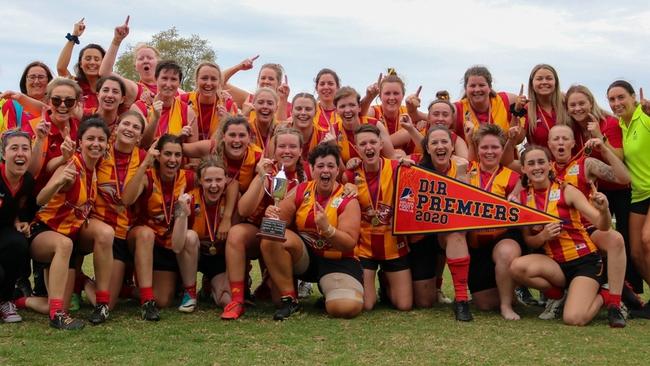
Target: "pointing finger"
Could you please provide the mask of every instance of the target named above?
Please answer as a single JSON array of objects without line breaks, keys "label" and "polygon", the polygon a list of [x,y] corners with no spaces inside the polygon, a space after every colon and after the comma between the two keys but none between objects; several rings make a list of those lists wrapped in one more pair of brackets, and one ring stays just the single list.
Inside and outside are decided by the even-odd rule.
[{"label": "pointing finger", "polygon": [[422,89],[422,85],[420,85],[417,90],[415,94],[415,95],[419,98],[420,93]]},{"label": "pointing finger", "polygon": [[255,56],[250,59],[252,61],[254,61],[259,58],[260,55],[259,54]]},{"label": "pointing finger", "polygon": [[639,96],[641,101],[644,100],[643,88],[640,88],[639,91]]},{"label": "pointing finger", "polygon": [[524,84],[522,83],[520,88],[519,95],[519,96],[523,96],[524,90]]},{"label": "pointing finger", "polygon": [[127,15],[127,17],[125,21],[126,22],[123,24],[128,26],[130,18],[130,15]]},{"label": "pointing finger", "polygon": [[377,81],[377,82],[378,87],[381,82],[383,77],[383,73],[380,73]]},{"label": "pointing finger", "polygon": [[284,84],[288,85],[288,77],[285,73],[284,78]]}]

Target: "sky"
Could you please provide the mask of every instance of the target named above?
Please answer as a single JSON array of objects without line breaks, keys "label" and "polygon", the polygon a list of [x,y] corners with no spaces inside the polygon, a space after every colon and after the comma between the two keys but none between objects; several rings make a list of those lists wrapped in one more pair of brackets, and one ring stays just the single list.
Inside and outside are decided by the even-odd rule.
[{"label": "sky", "polygon": [[123,46],[149,41],[152,35],[175,26],[182,36],[198,35],[207,40],[217,55],[217,63],[224,69],[259,53],[254,69],[236,74],[230,82],[253,92],[259,67],[266,62],[281,63],[286,70],[292,95],[301,91],[314,92],[314,76],[323,67],[334,69],[339,74],[342,84],[354,87],[361,93],[389,67],[394,67],[406,83],[407,94],[413,93],[421,84],[423,105],[432,100],[437,90],[448,90],[454,100],[462,95],[462,75],[468,67],[478,64],[487,66],[493,75],[493,89],[517,93],[521,83],[527,84],[530,71],[538,63],[551,64],[558,70],[561,89],[566,90],[571,84],[583,84],[591,89],[601,106],[608,110],[605,95],[608,84],[622,77],[637,87],[650,87],[648,40],[650,36],[650,11],[647,1],[561,1],[456,0],[447,2],[424,0],[329,1],[325,2],[287,0],[274,2],[253,0],[223,1],[189,0],[87,1],[0,1],[3,21],[0,43],[4,46],[0,70],[0,90],[19,90],[18,81],[25,65],[34,60],[42,60],[54,70],[59,51],[66,41],[64,37],[78,20],[85,16],[86,30],[73,54],[74,61],[80,48],[87,43],[98,43],[107,48],[112,38],[114,28],[130,15],[130,33]]}]

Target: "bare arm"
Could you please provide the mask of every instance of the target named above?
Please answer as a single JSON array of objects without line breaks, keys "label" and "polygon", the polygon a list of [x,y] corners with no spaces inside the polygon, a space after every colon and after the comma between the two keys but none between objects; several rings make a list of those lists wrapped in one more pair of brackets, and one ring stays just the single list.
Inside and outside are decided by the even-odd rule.
[{"label": "bare arm", "polygon": [[[66,41],[64,46],[60,53],[59,57],[57,61],[57,74],[62,77],[68,77],[71,75],[68,69],[72,54],[72,51],[76,43],[72,41]],[[83,17],[80,21],[74,24],[73,29],[72,36],[81,37],[85,29],[84,19]]]},{"label": "bare arm", "polygon": [[611,229],[611,215],[608,208],[608,202],[606,197],[603,193],[594,191],[591,196],[591,204],[589,201],[578,189],[570,185],[567,185],[564,192],[565,198],[568,204],[574,207],[586,218],[600,230],[606,231]]}]

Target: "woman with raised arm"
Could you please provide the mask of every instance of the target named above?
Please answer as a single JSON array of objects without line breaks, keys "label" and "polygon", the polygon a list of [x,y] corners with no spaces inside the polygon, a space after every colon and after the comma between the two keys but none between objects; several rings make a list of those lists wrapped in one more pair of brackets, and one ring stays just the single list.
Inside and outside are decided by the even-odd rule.
[{"label": "woman with raised arm", "polygon": [[[529,287],[536,288],[543,291],[549,299],[558,299],[566,297],[563,313],[564,324],[581,326],[587,324],[596,316],[603,304],[603,296],[598,292],[603,282],[603,262],[596,246],[590,238],[581,221],[581,216],[585,217],[600,230],[609,230],[611,226],[611,217],[609,213],[607,198],[600,192],[593,193],[589,200],[576,188],[570,184],[559,183],[555,178],[551,168],[550,153],[544,148],[534,145],[527,148],[520,157],[523,174],[520,201],[527,206],[546,212],[558,217],[561,221],[524,229],[523,234],[526,244],[533,249],[543,249],[546,254],[530,254],[514,259],[510,268],[515,280]],[[625,321],[619,307],[609,305],[607,310],[610,327],[625,327]]]},{"label": "woman with raised arm", "polygon": [[0,132],[17,128],[29,133],[32,138],[35,134],[29,120],[40,116],[44,104],[47,104],[46,93],[46,88],[48,84],[53,78],[51,71],[43,62],[35,61],[28,64],[25,68],[22,74],[19,82],[20,92],[8,91],[3,92],[0,96],[8,100],[2,105],[2,116],[0,120],[4,119],[4,125],[0,127]]}]

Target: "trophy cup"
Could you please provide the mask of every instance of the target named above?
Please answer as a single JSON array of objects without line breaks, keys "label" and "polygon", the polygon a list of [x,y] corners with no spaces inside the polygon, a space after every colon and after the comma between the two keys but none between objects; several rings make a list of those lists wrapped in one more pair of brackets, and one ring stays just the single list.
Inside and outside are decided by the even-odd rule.
[{"label": "trophy cup", "polygon": [[[279,241],[286,241],[285,233],[286,229],[286,222],[279,219],[264,217],[260,226],[260,230],[257,234],[257,236],[262,238]],[[275,177],[272,177],[271,184],[271,191],[269,192],[264,185],[264,188],[266,193],[273,198],[276,207],[279,203],[286,195],[288,187],[288,181],[283,165]]]}]

